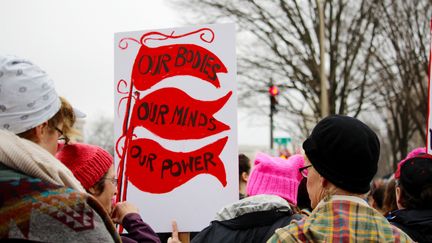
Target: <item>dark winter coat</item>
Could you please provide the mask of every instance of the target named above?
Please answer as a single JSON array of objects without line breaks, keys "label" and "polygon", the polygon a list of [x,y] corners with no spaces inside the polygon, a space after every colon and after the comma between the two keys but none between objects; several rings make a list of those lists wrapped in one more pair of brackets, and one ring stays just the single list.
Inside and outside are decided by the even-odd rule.
[{"label": "dark winter coat", "polygon": [[391,223],[399,228],[409,235],[414,241],[421,242],[432,242],[432,209],[419,210],[411,209],[404,209],[391,212],[387,217],[390,222]]},{"label": "dark winter coat", "polygon": [[294,215],[288,203],[283,199],[277,196],[269,195],[259,195],[246,198],[228,206],[222,210],[211,224],[192,239],[192,243],[206,242],[211,243],[211,242],[238,243],[246,242],[250,243],[257,242],[257,243],[266,242],[274,233],[276,229],[288,225],[292,219],[301,219],[300,215]]},{"label": "dark winter coat", "polygon": [[134,213],[130,213],[125,216],[123,220],[122,225],[128,233],[124,234],[121,234],[122,242],[125,243],[131,243],[138,242],[145,243],[143,242],[150,243],[161,243],[160,239],[150,226],[144,222],[139,214]]}]

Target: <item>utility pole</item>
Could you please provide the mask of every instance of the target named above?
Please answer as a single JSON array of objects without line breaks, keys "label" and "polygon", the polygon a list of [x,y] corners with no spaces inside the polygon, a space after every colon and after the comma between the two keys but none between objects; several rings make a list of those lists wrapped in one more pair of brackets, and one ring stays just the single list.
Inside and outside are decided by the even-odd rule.
[{"label": "utility pole", "polygon": [[274,128],[273,125],[273,114],[276,113],[277,113],[277,109],[276,105],[278,104],[277,97],[277,96],[279,93],[278,87],[274,85],[272,79],[270,82],[269,89],[270,107],[270,149],[273,150],[273,132]]},{"label": "utility pole", "polygon": [[318,9],[319,19],[319,34],[320,56],[320,72],[321,94],[320,98],[321,106],[321,117],[325,117],[329,115],[329,103],[327,89],[327,80],[325,72],[325,47],[324,42],[325,38],[324,31],[324,15],[322,3],[322,0],[316,0],[317,5]]},{"label": "utility pole", "polygon": [[270,109],[270,149],[273,150],[273,111],[274,110]]}]

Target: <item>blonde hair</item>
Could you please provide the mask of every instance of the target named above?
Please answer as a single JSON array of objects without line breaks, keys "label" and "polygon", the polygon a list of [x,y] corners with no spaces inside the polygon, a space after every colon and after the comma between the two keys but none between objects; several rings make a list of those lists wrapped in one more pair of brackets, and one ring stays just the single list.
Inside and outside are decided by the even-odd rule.
[{"label": "blonde hair", "polygon": [[[48,126],[54,130],[58,125],[62,123],[63,125],[62,131],[64,136],[68,138],[76,136],[80,136],[80,132],[72,126],[76,123],[76,117],[73,108],[69,102],[63,97],[59,97],[61,102],[61,106],[59,110],[53,117],[48,120]],[[33,141],[35,140],[35,128],[31,129],[16,135],[20,137]]]}]

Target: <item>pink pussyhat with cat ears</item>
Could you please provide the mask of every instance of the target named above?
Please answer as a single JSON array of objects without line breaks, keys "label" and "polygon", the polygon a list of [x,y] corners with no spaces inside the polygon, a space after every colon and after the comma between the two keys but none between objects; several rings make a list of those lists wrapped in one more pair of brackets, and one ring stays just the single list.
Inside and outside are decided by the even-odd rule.
[{"label": "pink pussyhat with cat ears", "polygon": [[257,153],[254,163],[254,167],[248,180],[247,187],[247,194],[250,196],[261,194],[277,195],[285,199],[296,206],[297,202],[297,195],[299,184],[303,177],[299,171],[300,168],[304,166],[304,159],[303,155],[298,154],[290,156],[288,159],[284,159],[277,157],[273,157],[264,153]]}]

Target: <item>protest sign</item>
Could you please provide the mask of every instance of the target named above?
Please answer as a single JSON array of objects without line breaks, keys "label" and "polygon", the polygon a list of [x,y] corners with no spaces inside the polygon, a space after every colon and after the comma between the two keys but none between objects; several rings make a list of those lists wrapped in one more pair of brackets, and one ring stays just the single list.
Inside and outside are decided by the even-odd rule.
[{"label": "protest sign", "polygon": [[120,181],[117,199],[130,201],[139,207],[143,220],[149,224],[158,232],[171,232],[171,219],[177,219],[180,231],[199,231],[208,225],[220,208],[238,199],[237,106],[235,44],[235,29],[233,24],[221,24],[207,26],[115,33],[115,130],[116,152],[115,160]]}]

